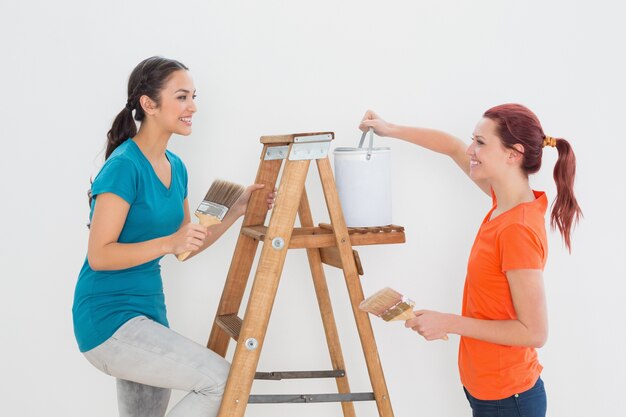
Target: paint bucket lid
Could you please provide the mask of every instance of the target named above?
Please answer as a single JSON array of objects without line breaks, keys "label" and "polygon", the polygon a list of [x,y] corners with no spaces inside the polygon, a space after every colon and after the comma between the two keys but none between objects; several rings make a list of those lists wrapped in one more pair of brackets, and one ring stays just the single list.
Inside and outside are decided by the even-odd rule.
[{"label": "paint bucket lid", "polygon": [[[339,147],[334,149],[334,153],[361,153],[366,154],[370,148],[345,147]],[[375,148],[371,148],[371,152],[387,152],[391,150],[391,148],[389,147],[373,147]]]},{"label": "paint bucket lid", "polygon": [[[368,131],[363,132],[359,143],[357,148],[347,147],[341,147],[334,150],[334,155],[353,155],[355,156],[364,154],[366,156],[366,160],[370,160],[372,154],[376,153],[378,154],[391,152],[389,147],[381,147],[373,148],[373,141],[374,129],[370,127]],[[364,147],[365,138],[369,132],[369,143],[367,147]]]}]

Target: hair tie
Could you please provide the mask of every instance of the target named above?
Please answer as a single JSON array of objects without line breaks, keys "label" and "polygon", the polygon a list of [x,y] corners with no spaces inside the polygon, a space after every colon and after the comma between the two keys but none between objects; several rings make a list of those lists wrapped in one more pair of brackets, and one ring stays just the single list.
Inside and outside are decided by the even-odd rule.
[{"label": "hair tie", "polygon": [[133,107],[130,101],[131,100],[127,101],[126,106],[125,104],[125,108],[131,111],[133,110]]},{"label": "hair tie", "polygon": [[547,146],[556,147],[557,143],[557,139],[553,137],[545,135],[543,141],[543,147]]}]

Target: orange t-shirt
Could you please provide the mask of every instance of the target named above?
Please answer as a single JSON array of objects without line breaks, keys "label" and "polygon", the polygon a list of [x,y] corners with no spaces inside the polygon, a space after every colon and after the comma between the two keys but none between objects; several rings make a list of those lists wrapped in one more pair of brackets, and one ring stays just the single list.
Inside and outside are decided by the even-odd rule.
[{"label": "orange t-shirt", "polygon": [[[462,316],[485,320],[508,320],[517,319],[505,271],[520,269],[544,269],[547,256],[547,243],[545,227],[545,215],[547,207],[546,193],[534,191],[535,201],[521,204],[490,220],[491,215],[497,205],[496,197],[493,193],[493,206],[483,221],[477,235],[469,257],[468,266],[463,298]],[[506,398],[532,388],[536,382],[543,367],[539,364],[535,348],[495,344],[467,337],[461,337],[459,352],[459,366],[461,381],[472,396],[484,400],[494,400]]]}]

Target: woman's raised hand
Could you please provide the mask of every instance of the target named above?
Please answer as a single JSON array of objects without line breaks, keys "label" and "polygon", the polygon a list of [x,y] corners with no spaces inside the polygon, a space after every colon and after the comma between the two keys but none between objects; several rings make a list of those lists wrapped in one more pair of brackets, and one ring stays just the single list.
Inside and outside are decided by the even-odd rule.
[{"label": "woman's raised hand", "polygon": [[[263,189],[266,186],[263,184],[252,184],[246,188],[246,190],[233,205],[231,209],[238,217],[244,215],[250,198],[253,192]],[[268,206],[268,210],[272,208],[274,204],[276,196],[276,188],[274,191],[269,193],[266,198],[266,201]]]},{"label": "woman's raised hand", "polygon": [[378,136],[389,136],[392,126],[392,125],[381,118],[376,113],[371,110],[367,110],[358,128],[364,132],[365,132],[371,127]]}]

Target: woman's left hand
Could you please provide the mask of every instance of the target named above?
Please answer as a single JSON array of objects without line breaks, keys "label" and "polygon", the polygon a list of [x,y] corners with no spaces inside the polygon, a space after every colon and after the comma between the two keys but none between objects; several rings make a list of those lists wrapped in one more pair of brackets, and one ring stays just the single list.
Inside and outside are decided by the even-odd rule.
[{"label": "woman's left hand", "polygon": [[[246,211],[249,200],[253,192],[266,188],[264,184],[252,184],[246,188],[246,190],[237,201],[233,204],[232,210],[236,213],[238,217],[244,215]],[[267,194],[266,201],[268,206],[268,210],[272,209],[275,201],[276,195],[276,188],[274,191]]]},{"label": "woman's left hand", "polygon": [[410,328],[417,332],[427,340],[430,341],[438,339],[442,339],[447,340],[447,334],[450,330],[450,324],[454,317],[454,315],[427,310],[414,310],[415,317],[410,319],[405,322],[405,327]]}]

